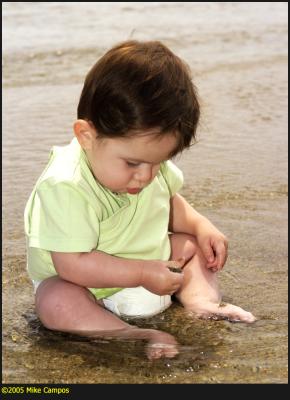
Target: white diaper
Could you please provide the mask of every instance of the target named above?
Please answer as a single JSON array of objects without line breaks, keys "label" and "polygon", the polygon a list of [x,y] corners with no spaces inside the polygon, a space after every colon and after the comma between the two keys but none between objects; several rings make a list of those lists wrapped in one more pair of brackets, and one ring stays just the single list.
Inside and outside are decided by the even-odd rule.
[{"label": "white diaper", "polygon": [[38,287],[42,281],[40,281],[32,280],[32,282],[34,289],[34,294],[35,294]]},{"label": "white diaper", "polygon": [[107,298],[102,299],[105,307],[106,308],[114,313],[119,316],[144,317],[149,317],[160,313],[166,309],[172,304],[170,295],[160,296],[152,293],[140,286],[135,288],[127,288],[122,290]]},{"label": "white diaper", "polygon": [[[141,287],[123,289],[111,296],[102,299],[105,307],[107,309],[119,316],[144,317],[149,317],[160,313],[169,307],[172,303],[170,295],[159,296],[151,292],[140,286]],[[41,281],[37,281],[33,280],[34,292],[35,293]]]}]

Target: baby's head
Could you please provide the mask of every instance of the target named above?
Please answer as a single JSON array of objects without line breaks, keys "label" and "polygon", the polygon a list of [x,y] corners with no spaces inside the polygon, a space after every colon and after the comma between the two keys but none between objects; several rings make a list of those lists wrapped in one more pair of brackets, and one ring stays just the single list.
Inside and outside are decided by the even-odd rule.
[{"label": "baby's head", "polygon": [[[191,80],[190,71],[187,65],[164,45],[157,41],[140,42],[136,41],[127,41],[112,48],[94,65],[87,75],[81,95],[78,107],[78,119],[74,127],[76,135],[81,145],[86,152],[96,178],[111,190],[124,192],[129,188],[142,188],[151,182],[158,171],[160,162],[172,157],[186,148],[194,141],[200,113],[196,90]],[[105,182],[100,175],[100,171],[95,170],[94,159],[101,154],[96,154],[97,147],[103,146],[102,153],[106,144],[110,144],[110,148],[124,144],[124,149],[129,149],[126,155],[121,150],[121,158],[125,159],[129,168],[138,169],[141,164],[148,164],[152,166],[152,171],[144,176],[137,176],[123,187]]]}]

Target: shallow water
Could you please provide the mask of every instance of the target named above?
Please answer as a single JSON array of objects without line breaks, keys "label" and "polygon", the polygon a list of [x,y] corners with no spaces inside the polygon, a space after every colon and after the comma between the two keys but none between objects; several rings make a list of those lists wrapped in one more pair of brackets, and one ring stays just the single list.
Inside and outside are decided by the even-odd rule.
[{"label": "shallow water", "polygon": [[[13,3],[3,2],[3,13],[3,164],[3,382],[11,383],[286,383],[288,379],[287,261],[288,257],[287,226],[288,203],[287,162],[287,3],[231,3],[225,2],[155,3]],[[203,111],[198,143],[175,160],[184,172],[186,183],[181,193],[201,212],[212,220],[230,239],[229,259],[220,277],[224,299],[252,311],[259,319],[254,325],[249,325],[217,321],[194,320],[177,303],[164,313],[150,319],[137,321],[140,326],[162,329],[173,334],[181,344],[180,353],[175,359],[147,361],[144,351],[144,343],[100,340],[93,341],[71,335],[51,332],[42,327],[34,312],[32,287],[25,272],[25,243],[23,229],[23,209],[33,185],[46,163],[50,146],[65,144],[73,137],[71,128],[84,76],[98,57],[114,43],[129,38],[162,40],[189,63],[202,101]]]}]

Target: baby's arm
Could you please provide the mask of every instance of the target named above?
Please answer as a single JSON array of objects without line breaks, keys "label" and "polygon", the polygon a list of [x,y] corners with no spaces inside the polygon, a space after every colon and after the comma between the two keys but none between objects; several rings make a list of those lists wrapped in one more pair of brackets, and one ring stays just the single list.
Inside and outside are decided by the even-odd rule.
[{"label": "baby's arm", "polygon": [[208,262],[206,266],[215,272],[224,266],[227,256],[227,251],[228,243],[226,237],[205,217],[200,214],[179,194],[175,194],[171,200],[170,221],[169,228],[172,232],[179,233],[177,232],[187,233],[195,236],[202,251]]},{"label": "baby's arm", "polygon": [[[182,282],[182,274],[177,274],[169,270],[168,267],[172,262],[168,262],[159,260],[140,260],[128,259],[112,256],[106,253],[98,251],[93,251],[89,253],[73,253],[51,252],[52,259],[57,272],[61,278],[76,284],[80,286],[97,288],[108,287],[121,287],[121,288],[142,286],[154,293],[159,295],[170,294],[176,291],[180,286]],[[183,267],[184,261],[176,261],[177,266]]]}]

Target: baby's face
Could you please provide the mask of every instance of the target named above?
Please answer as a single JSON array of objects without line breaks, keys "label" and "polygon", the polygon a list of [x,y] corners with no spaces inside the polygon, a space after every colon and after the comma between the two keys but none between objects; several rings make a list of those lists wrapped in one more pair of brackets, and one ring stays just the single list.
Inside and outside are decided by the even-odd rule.
[{"label": "baby's face", "polygon": [[140,134],[132,137],[118,138],[95,139],[91,150],[87,153],[95,178],[104,186],[114,192],[122,193],[137,194],[145,187],[150,184],[159,171],[160,163],[170,158],[170,153],[171,155],[177,145],[177,139],[174,134],[169,134],[159,137],[153,134],[144,135]]}]

